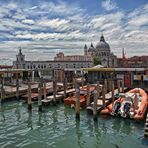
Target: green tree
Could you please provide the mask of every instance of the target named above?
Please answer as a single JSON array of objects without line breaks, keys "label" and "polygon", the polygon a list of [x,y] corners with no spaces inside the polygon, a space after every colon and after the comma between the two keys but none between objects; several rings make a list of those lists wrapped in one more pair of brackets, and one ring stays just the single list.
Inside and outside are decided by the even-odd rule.
[{"label": "green tree", "polygon": [[95,66],[99,64],[101,64],[101,63],[100,59],[96,56],[94,56],[93,59],[93,65]]}]

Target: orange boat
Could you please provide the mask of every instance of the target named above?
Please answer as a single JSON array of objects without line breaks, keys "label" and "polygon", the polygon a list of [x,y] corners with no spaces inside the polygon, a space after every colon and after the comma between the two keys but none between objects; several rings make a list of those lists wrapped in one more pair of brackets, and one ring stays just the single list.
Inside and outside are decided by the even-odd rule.
[{"label": "orange boat", "polygon": [[[136,88],[132,89],[125,94],[125,95],[118,98],[114,103],[114,105],[111,104],[106,107],[106,108],[101,111],[101,114],[109,114],[115,116],[119,116],[125,118],[130,118],[136,120],[143,120],[145,116],[147,110],[148,104],[148,96],[146,92],[143,89],[139,88]],[[125,111],[129,110],[128,111],[128,112]],[[127,100],[125,99],[128,98]]]},{"label": "orange boat", "polygon": [[[87,92],[87,86],[83,86],[80,90],[80,107],[86,107]],[[74,105],[75,105],[76,101],[76,94],[74,94],[74,95],[69,97],[64,100],[64,104],[69,106]],[[94,85],[90,85],[89,91],[90,93],[90,99],[92,95],[95,88],[95,86]]]}]

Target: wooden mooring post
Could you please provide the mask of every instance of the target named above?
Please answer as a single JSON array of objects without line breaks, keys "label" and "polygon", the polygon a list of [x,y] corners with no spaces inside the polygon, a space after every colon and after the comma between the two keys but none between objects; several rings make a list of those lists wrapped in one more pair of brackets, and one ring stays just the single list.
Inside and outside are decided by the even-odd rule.
[{"label": "wooden mooring post", "polygon": [[102,91],[103,95],[103,99],[102,97],[103,104],[104,109],[105,107],[105,103],[106,97],[105,96],[107,92],[107,80],[105,78],[104,82],[103,91],[102,89],[103,93]]},{"label": "wooden mooring post", "polygon": [[98,97],[100,97],[101,90],[102,88],[100,86],[100,82],[98,80],[97,85],[97,89]]},{"label": "wooden mooring post", "polygon": [[124,78],[122,81],[122,93],[124,93]]},{"label": "wooden mooring post", "polygon": [[94,94],[94,98],[93,111],[93,117],[94,121],[97,121],[98,118],[97,117],[98,113],[97,115],[97,106],[98,96],[97,87],[95,87]]},{"label": "wooden mooring post", "polygon": [[147,138],[148,138],[148,112],[147,114],[145,126],[144,137]]},{"label": "wooden mooring post", "polygon": [[5,97],[5,93],[4,84],[4,78],[2,76],[1,81],[1,98],[0,102],[2,103]]},{"label": "wooden mooring post", "polygon": [[114,104],[115,99],[114,92],[114,81],[112,79],[111,83],[112,93],[112,107]]},{"label": "wooden mooring post", "polygon": [[55,79],[53,81],[53,103],[56,104],[56,99],[57,87],[57,83]]},{"label": "wooden mooring post", "polygon": [[46,94],[47,96],[46,89],[46,82],[44,81],[43,86],[43,90],[44,98],[45,100],[47,98]]},{"label": "wooden mooring post", "polygon": [[110,93],[112,90],[111,86],[112,80],[108,80],[108,89]]},{"label": "wooden mooring post", "polygon": [[42,98],[42,80],[39,84],[38,89],[38,111],[42,111],[42,100],[41,102]]},{"label": "wooden mooring post", "polygon": [[77,85],[76,92],[76,102],[75,106],[76,114],[76,119],[80,119],[80,90],[79,85]]},{"label": "wooden mooring post", "polygon": [[67,80],[64,75],[63,85],[64,93],[64,99],[66,99],[66,94],[67,84]]},{"label": "wooden mooring post", "polygon": [[87,95],[86,106],[89,106],[90,104],[90,90],[89,92],[90,88],[90,84],[88,82],[87,84]]},{"label": "wooden mooring post", "polygon": [[31,83],[28,83],[28,101],[27,99],[28,106],[28,110],[31,110],[32,109],[32,105],[31,92]]},{"label": "wooden mooring post", "polygon": [[16,73],[16,98],[19,99],[19,82],[18,73]]},{"label": "wooden mooring post", "polygon": [[120,91],[120,82],[122,81],[118,80],[117,81],[118,93],[119,95]]}]

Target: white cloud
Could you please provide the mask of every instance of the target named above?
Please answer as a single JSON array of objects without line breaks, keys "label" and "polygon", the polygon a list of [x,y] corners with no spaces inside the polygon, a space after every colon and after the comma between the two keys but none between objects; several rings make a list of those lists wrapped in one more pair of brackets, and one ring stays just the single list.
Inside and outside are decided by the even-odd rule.
[{"label": "white cloud", "polygon": [[64,31],[62,30],[64,30],[68,28],[69,28],[69,20],[62,19],[56,18],[57,19],[46,20],[42,20],[38,22],[38,25],[42,26],[56,29]]},{"label": "white cloud", "polygon": [[117,4],[112,0],[106,0],[101,3],[103,4],[101,4],[104,9],[108,11],[112,10],[117,8]]},{"label": "white cloud", "polygon": [[[126,48],[130,55],[138,53],[139,54],[141,50],[147,52],[148,42],[148,20],[147,22],[148,14],[148,5],[143,6],[136,9],[127,14],[123,11],[110,12],[103,14],[98,14],[91,17],[84,9],[80,8],[77,4],[73,5],[71,4],[69,5],[65,2],[59,2],[56,4],[52,2],[46,3],[44,2],[40,5],[25,7],[20,7],[16,4],[11,3],[10,7],[2,5],[0,12],[0,40],[6,39],[6,42],[0,42],[0,52],[3,50],[7,51],[16,52],[21,45],[25,53],[31,52],[37,56],[38,52],[43,57],[45,57],[44,54],[49,53],[48,56],[53,56],[57,50],[65,51],[67,53],[75,54],[75,51],[69,49],[79,49],[80,53],[83,54],[83,47],[86,42],[89,47],[91,41],[95,46],[99,40],[102,31],[104,33],[105,39],[110,45],[112,50],[115,54],[119,55],[122,48]],[[10,10],[15,10],[13,15],[10,12]],[[135,50],[135,53],[131,52]],[[109,1],[110,3],[113,1]]]},{"label": "white cloud", "polygon": [[22,20],[22,23],[28,24],[32,24],[31,25],[35,23],[34,20],[28,19],[24,19],[26,20]]},{"label": "white cloud", "polygon": [[144,14],[146,15],[139,16],[134,18],[130,20],[129,19],[129,23],[128,21],[129,25],[138,26],[139,26],[139,27],[143,25],[147,25],[148,23],[148,14]]}]

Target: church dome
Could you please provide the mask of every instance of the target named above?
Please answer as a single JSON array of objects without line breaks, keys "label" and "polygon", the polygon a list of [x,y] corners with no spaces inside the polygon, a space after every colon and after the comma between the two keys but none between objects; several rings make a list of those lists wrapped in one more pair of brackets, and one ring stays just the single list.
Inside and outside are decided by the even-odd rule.
[{"label": "church dome", "polygon": [[100,50],[109,51],[110,50],[110,46],[109,45],[105,40],[103,34],[100,38],[100,42],[98,44],[97,42],[96,49],[96,50]]}]

